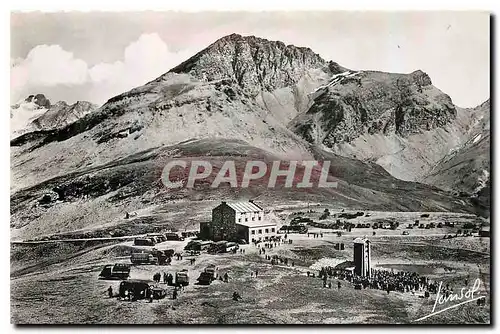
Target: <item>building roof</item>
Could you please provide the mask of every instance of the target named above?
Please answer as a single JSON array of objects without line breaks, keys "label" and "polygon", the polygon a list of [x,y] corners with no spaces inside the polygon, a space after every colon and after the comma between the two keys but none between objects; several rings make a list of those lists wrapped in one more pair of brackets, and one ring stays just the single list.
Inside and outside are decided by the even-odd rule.
[{"label": "building roof", "polygon": [[277,226],[276,223],[275,223],[268,221],[250,221],[246,222],[239,222],[236,224],[244,226],[251,228],[260,227],[274,226]]},{"label": "building roof", "polygon": [[254,212],[259,211],[263,211],[263,209],[254,203],[249,201],[250,202],[227,202],[226,204],[238,213]]},{"label": "building roof", "polygon": [[368,239],[359,237],[355,239],[354,238],[354,243],[364,243],[368,241]]}]

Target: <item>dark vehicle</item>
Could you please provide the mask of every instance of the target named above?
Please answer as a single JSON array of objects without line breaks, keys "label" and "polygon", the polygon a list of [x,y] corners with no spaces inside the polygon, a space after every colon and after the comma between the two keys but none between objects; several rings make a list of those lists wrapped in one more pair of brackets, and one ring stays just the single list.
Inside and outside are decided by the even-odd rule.
[{"label": "dark vehicle", "polygon": [[409,232],[408,231],[404,231],[403,230],[402,235],[409,235]]},{"label": "dark vehicle", "polygon": [[128,278],[130,274],[130,265],[128,264],[124,264],[118,263],[114,265],[109,264],[104,266],[104,267],[99,275],[99,279],[119,279],[123,280]]},{"label": "dark vehicle", "polygon": [[151,292],[153,295],[153,299],[157,300],[166,298],[167,292],[165,289],[158,287],[157,288],[156,286],[151,288]]},{"label": "dark vehicle", "polygon": [[237,243],[233,242],[228,242],[226,245],[226,252],[229,252],[234,251],[239,249],[239,245]]},{"label": "dark vehicle", "polygon": [[120,282],[119,293],[120,298],[131,298],[131,300],[137,300],[146,298],[147,292],[150,286],[151,282],[147,280],[129,280]]},{"label": "dark vehicle", "polygon": [[166,256],[172,257],[174,255],[175,251],[174,249],[165,249],[167,250],[163,250],[163,251]]},{"label": "dark vehicle", "polygon": [[213,275],[207,272],[202,272],[198,278],[197,280],[200,285],[210,285],[213,280]]},{"label": "dark vehicle", "polygon": [[359,290],[363,289],[362,288],[362,284],[360,283],[358,283],[354,285],[354,289]]},{"label": "dark vehicle", "polygon": [[205,251],[209,249],[210,249],[211,245],[215,242],[211,241],[203,241],[200,243],[201,251]]},{"label": "dark vehicle", "polygon": [[227,251],[227,241],[221,241],[211,244],[207,252],[210,254],[226,253]]},{"label": "dark vehicle", "polygon": [[351,219],[356,218],[364,215],[364,212],[359,212],[355,213],[352,213],[354,214],[348,213],[341,213],[337,216],[340,218],[342,218]]},{"label": "dark vehicle", "polygon": [[184,238],[192,237],[196,237],[198,236],[198,232],[196,231],[187,231],[185,232],[181,232],[181,236]]},{"label": "dark vehicle", "polygon": [[307,233],[308,230],[306,226],[302,225],[293,225],[287,226],[289,225],[284,225],[280,228],[280,232],[283,233],[289,233],[287,234],[293,233],[297,233],[302,234]]},{"label": "dark vehicle", "polygon": [[151,253],[152,254],[154,259],[156,259],[156,264],[161,265],[170,265],[171,261],[171,259],[175,251],[176,250],[171,249],[165,250],[159,250],[153,249]]},{"label": "dark vehicle", "polygon": [[424,214],[420,214],[422,215],[419,217],[423,218],[427,218],[431,215],[427,213]]},{"label": "dark vehicle", "polygon": [[201,251],[201,242],[199,241],[189,241],[187,245],[184,248],[184,250],[189,251]]},{"label": "dark vehicle", "polygon": [[179,272],[176,272],[175,281],[177,286],[185,286],[189,285],[189,281],[188,270],[186,269],[184,269]]},{"label": "dark vehicle", "polygon": [[378,229],[378,224],[376,223],[374,223],[372,227],[374,229]]},{"label": "dark vehicle", "polygon": [[214,278],[215,280],[215,273],[216,269],[215,265],[209,265],[205,268],[204,272],[210,274],[213,280]]},{"label": "dark vehicle", "polygon": [[425,227],[425,229],[430,229],[430,224],[426,224]]},{"label": "dark vehicle", "polygon": [[153,238],[135,238],[134,241],[134,245],[137,246],[154,246],[155,244],[155,242]]},{"label": "dark vehicle", "polygon": [[152,234],[147,234],[147,237],[150,238],[154,238],[155,242],[158,243],[164,242],[168,240],[166,238],[163,234],[157,233],[150,233]]},{"label": "dark vehicle", "polygon": [[421,229],[425,228],[424,227],[424,224],[420,224],[419,227]]},{"label": "dark vehicle", "polygon": [[172,240],[177,241],[183,241],[184,239],[185,238],[181,236],[177,233],[173,232],[170,232],[165,234],[166,239],[170,241]]},{"label": "dark vehicle", "polygon": [[430,228],[434,228],[437,226],[433,223],[430,223],[429,226]]},{"label": "dark vehicle", "polygon": [[157,264],[158,262],[158,258],[154,256],[150,253],[143,252],[141,253],[132,253],[130,259],[132,264]]},{"label": "dark vehicle", "polygon": [[437,228],[442,228],[443,226],[443,225],[441,222],[437,224]]},{"label": "dark vehicle", "polygon": [[312,219],[303,217],[296,217],[292,219],[290,223],[291,226],[295,225],[304,224],[312,223],[313,221]]}]

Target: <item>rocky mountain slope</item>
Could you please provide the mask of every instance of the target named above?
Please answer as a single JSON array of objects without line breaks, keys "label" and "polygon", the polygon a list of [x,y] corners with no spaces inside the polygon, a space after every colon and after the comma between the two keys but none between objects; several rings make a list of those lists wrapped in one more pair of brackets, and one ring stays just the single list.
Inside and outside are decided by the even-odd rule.
[{"label": "rocky mountain slope", "polygon": [[[421,211],[472,211],[468,199],[457,198],[434,187],[396,179],[413,180],[425,174],[430,164],[443,158],[450,150],[463,142],[470,115],[454,106],[450,98],[432,85],[428,76],[419,70],[410,74],[393,74],[369,71],[354,71],[322,59],[310,50],[253,37],[230,35],[219,40],[193,57],[153,81],[112,98],[99,108],[87,113],[85,105],[56,104],[58,112],[45,112],[39,121],[30,123],[38,126],[37,131],[22,134],[11,140],[11,226],[18,237],[47,233],[63,232],[121,222],[124,210],[151,210],[176,201],[263,196],[280,200],[303,200],[310,198],[347,207]],[[165,156],[181,158],[205,157],[245,160],[260,158],[268,160],[332,160],[331,172],[341,185],[339,189],[282,190],[275,193],[265,187],[243,190],[221,188],[211,191],[187,191],[171,195],[161,185],[160,178]]]},{"label": "rocky mountain slope", "polygon": [[87,101],[79,101],[70,106],[64,101],[60,101],[52,105],[50,101],[43,94],[29,95],[26,99],[15,105],[11,106],[10,119],[11,117],[11,139],[30,133],[38,131],[46,131],[58,129],[74,122],[99,107]]},{"label": "rocky mountain slope", "polygon": [[490,100],[473,109],[463,111],[474,116],[474,122],[471,123],[468,130],[469,138],[465,143],[459,146],[444,157],[420,180],[425,183],[432,184],[442,189],[452,191],[462,197],[472,197],[484,212],[490,207],[490,166],[491,162],[490,151]]},{"label": "rocky mountain slope", "polygon": [[312,104],[306,113],[297,116],[290,124],[290,128],[308,141],[337,154],[379,164],[396,177],[405,180],[420,180],[441,158],[470,138],[467,129],[471,121],[471,115],[466,111],[457,109],[448,96],[432,85],[431,78],[421,70],[408,74],[399,74],[368,71],[349,71],[332,77],[327,85],[320,87],[311,94]]}]

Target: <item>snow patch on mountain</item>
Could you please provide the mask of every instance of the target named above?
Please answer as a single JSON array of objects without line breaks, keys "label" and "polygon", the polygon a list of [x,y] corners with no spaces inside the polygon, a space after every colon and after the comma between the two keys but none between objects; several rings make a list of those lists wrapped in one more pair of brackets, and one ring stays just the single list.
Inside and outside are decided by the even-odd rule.
[{"label": "snow patch on mountain", "polygon": [[354,77],[362,73],[362,71],[344,71],[346,72],[339,73],[332,76],[327,84],[319,86],[315,90],[310,93],[310,95],[313,95],[319,92],[322,93],[326,92],[326,88],[334,86],[340,83],[345,79]]},{"label": "snow patch on mountain", "polygon": [[21,101],[12,107],[11,105],[10,114],[10,128],[11,140],[21,135],[34,130],[34,126],[32,124],[33,121],[47,112],[48,108],[38,106],[34,101],[28,102]]},{"label": "snow patch on mountain", "polygon": [[489,179],[489,174],[488,170],[484,169],[483,169],[481,174],[478,177],[478,185],[475,189],[474,192],[475,194],[479,193],[482,189],[486,187]]},{"label": "snow patch on mountain", "polygon": [[481,134],[479,134],[473,139],[473,143],[477,143],[481,138],[482,137]]}]

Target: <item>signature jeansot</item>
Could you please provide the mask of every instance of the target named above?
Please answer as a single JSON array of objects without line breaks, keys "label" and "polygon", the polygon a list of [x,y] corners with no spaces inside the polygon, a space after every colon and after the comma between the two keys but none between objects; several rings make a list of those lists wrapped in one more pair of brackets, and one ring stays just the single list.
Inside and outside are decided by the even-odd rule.
[{"label": "signature jeansot", "polygon": [[[453,293],[443,294],[442,290],[442,286],[443,282],[440,282],[436,297],[433,308],[431,313],[413,321],[420,321],[438,314],[465,304],[479,300],[487,297],[483,295],[479,295],[478,291],[479,291],[481,285],[481,281],[478,277],[474,282],[473,286],[469,288],[465,287],[461,288],[458,293]],[[445,307],[436,311],[438,305]]]}]

